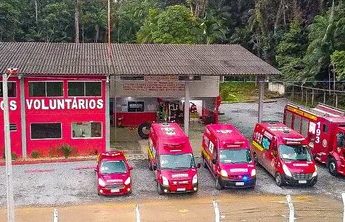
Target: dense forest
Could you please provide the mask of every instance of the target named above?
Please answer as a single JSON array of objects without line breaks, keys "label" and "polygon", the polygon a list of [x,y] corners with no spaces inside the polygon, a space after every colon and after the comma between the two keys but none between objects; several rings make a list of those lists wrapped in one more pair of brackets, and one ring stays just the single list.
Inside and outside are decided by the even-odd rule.
[{"label": "dense forest", "polygon": [[[111,0],[111,20],[112,42],[129,43],[153,43],[222,44],[233,43],[240,44],[262,58],[280,69],[284,75],[285,80],[291,80],[303,83],[307,81],[326,80],[335,73],[336,79],[340,81],[345,79],[345,0]],[[107,42],[107,0],[0,0],[0,41],[29,41],[52,42]]]}]

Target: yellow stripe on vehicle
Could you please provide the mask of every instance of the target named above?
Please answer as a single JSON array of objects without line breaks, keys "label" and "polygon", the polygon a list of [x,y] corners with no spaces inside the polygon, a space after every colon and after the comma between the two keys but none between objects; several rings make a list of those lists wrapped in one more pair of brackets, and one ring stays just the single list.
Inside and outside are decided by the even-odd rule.
[{"label": "yellow stripe on vehicle", "polygon": [[207,158],[209,161],[211,158],[211,156],[206,152],[204,148],[200,148],[202,149],[202,153],[206,159]]},{"label": "yellow stripe on vehicle", "polygon": [[255,148],[261,151],[265,150],[264,149],[262,146],[255,141],[253,141],[252,144]]}]

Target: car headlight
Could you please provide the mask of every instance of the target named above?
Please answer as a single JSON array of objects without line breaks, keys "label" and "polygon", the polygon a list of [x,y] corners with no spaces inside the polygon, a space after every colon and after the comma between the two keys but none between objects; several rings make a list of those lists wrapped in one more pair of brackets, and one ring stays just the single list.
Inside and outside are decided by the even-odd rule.
[{"label": "car headlight", "polygon": [[313,174],[312,173],[312,177],[316,177],[317,175],[317,166],[315,164],[315,170]]},{"label": "car headlight", "polygon": [[106,185],[105,181],[103,179],[99,178],[98,181],[99,185],[103,187]]},{"label": "car headlight", "polygon": [[169,186],[169,182],[167,178],[164,176],[162,176],[162,182],[164,186]]},{"label": "car headlight", "polygon": [[196,184],[198,181],[197,175],[196,173],[193,177],[192,182],[194,184]]},{"label": "car headlight", "polygon": [[228,177],[228,175],[226,171],[227,170],[221,170],[220,173],[221,176],[224,177]]},{"label": "car headlight", "polygon": [[129,185],[131,181],[131,178],[129,176],[124,183],[125,185]]},{"label": "car headlight", "polygon": [[286,175],[290,177],[292,177],[292,175],[290,171],[286,165],[284,163],[283,165],[283,170],[285,174]]},{"label": "car headlight", "polygon": [[253,169],[251,172],[251,176],[253,177],[256,176],[256,169]]}]

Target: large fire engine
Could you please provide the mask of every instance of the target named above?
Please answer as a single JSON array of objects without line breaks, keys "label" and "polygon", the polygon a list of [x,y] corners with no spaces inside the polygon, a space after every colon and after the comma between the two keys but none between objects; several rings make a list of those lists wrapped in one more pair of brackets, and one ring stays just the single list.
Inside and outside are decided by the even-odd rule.
[{"label": "large fire engine", "polygon": [[315,159],[320,162],[327,165],[329,172],[333,175],[341,174],[345,176],[345,111],[327,105],[321,104],[312,109],[309,109],[295,105],[287,104],[284,110],[284,123],[288,126],[299,132],[307,138],[309,146]]}]

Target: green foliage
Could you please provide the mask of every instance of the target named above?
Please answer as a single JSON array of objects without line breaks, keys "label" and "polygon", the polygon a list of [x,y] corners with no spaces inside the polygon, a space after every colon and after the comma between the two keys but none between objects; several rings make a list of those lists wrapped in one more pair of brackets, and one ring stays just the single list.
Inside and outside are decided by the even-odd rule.
[{"label": "green foliage", "polygon": [[39,151],[32,151],[31,153],[31,157],[35,159],[39,158],[40,156],[41,158],[41,155]]},{"label": "green foliage", "polygon": [[142,43],[173,43],[178,44],[185,43],[189,44],[198,43],[202,43],[202,33],[201,24],[200,20],[192,15],[188,8],[184,6],[180,5],[176,5],[167,7],[166,10],[160,12],[157,10],[150,10],[148,17],[145,21],[143,25],[137,34],[137,42]]},{"label": "green foliage", "polygon": [[209,11],[206,15],[201,25],[206,40],[206,44],[218,43],[225,42],[226,40],[226,35],[228,31],[228,30],[225,25],[225,20],[221,17],[214,11]]},{"label": "green foliage", "polygon": [[70,145],[66,144],[61,145],[58,149],[60,150],[58,151],[61,151],[64,157],[67,158],[70,156],[73,151],[73,149]]},{"label": "green foliage", "polygon": [[0,3],[0,41],[14,41],[16,33],[20,31],[19,28],[19,16],[20,12],[17,8],[16,6],[18,3],[17,1],[5,0],[7,1],[2,0]]},{"label": "green foliage", "polygon": [[337,80],[341,81],[345,80],[345,51],[335,51],[331,56],[331,61],[333,65],[337,76]]}]

